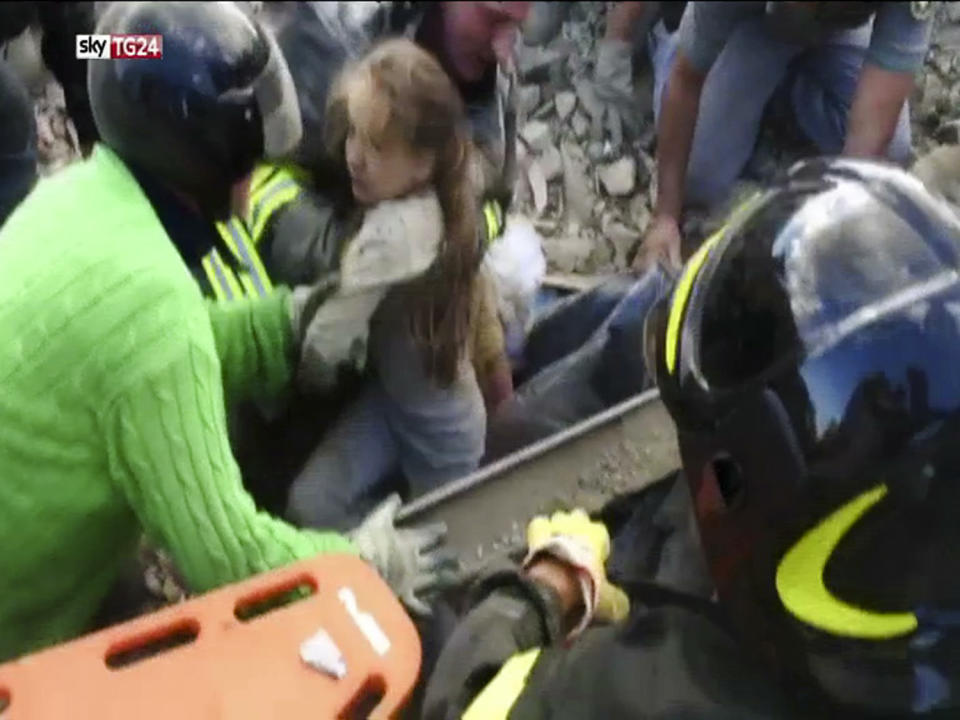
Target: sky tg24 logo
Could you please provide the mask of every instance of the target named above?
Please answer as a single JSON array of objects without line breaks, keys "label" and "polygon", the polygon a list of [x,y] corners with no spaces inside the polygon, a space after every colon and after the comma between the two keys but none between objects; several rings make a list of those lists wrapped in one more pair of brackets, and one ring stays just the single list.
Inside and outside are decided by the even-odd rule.
[{"label": "sky tg24 logo", "polygon": [[81,35],[77,34],[76,39],[76,59],[161,59],[163,52],[163,44],[162,35],[156,34],[103,34]]}]

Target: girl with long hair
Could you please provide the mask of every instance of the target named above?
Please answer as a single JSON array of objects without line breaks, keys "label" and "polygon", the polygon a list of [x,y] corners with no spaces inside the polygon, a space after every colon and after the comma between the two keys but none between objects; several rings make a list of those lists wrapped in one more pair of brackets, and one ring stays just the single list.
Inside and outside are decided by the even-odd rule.
[{"label": "girl with long hair", "polygon": [[374,379],[317,448],[291,489],[287,512],[301,524],[346,526],[363,511],[364,501],[400,473],[415,494],[475,470],[483,453],[487,420],[482,385],[488,368],[504,366],[503,336],[498,317],[490,309],[489,287],[480,273],[481,248],[477,204],[471,178],[472,149],[463,103],[452,81],[432,56],[407,39],[391,39],[375,47],[364,59],[346,68],[330,93],[327,115],[327,142],[349,170],[352,193],[361,210],[356,231],[343,249],[340,266],[342,294],[362,315],[365,307],[373,316],[368,326],[349,331],[333,322],[326,327],[331,341],[316,346],[340,345],[345,355],[363,353],[374,370]]}]

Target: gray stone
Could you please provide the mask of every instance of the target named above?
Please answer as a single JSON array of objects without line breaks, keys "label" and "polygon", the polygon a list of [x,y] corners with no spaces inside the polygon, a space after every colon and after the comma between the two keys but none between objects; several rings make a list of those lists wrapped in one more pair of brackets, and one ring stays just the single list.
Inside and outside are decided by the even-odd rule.
[{"label": "gray stone", "polygon": [[590,121],[582,112],[578,111],[572,116],[571,124],[575,137],[579,140],[585,139],[590,129]]},{"label": "gray stone", "polygon": [[594,201],[594,196],[587,173],[587,161],[581,148],[576,144],[566,141],[561,148],[561,155],[563,163],[563,176],[564,194],[568,219],[583,223],[589,221]]},{"label": "gray stone", "polygon": [[653,157],[641,150],[637,154],[639,160],[637,174],[637,182],[641,185],[645,186],[649,183],[651,179],[656,173],[656,163]]},{"label": "gray stone", "polygon": [[551,181],[561,177],[563,170],[563,163],[560,151],[554,146],[549,146],[541,155],[539,159],[539,164],[544,176],[547,181]]},{"label": "gray stone", "polygon": [[641,233],[607,214],[602,224],[603,234],[612,246],[613,252],[613,263],[619,269],[626,269],[633,257],[641,239]]},{"label": "gray stone", "polygon": [[653,150],[656,140],[656,129],[655,124],[651,123],[643,128],[638,139],[638,144],[643,151],[650,152]]},{"label": "gray stone", "polygon": [[611,242],[603,237],[591,238],[592,251],[586,262],[578,268],[581,272],[592,273],[601,273],[610,272],[615,269],[615,251]]},{"label": "gray stone", "polygon": [[564,91],[557,94],[554,99],[558,117],[561,122],[566,120],[574,110],[577,102],[576,95],[570,91]]},{"label": "gray stone", "polygon": [[931,63],[937,70],[941,76],[948,76],[951,72],[955,53],[953,50],[939,49],[933,50],[933,57]]},{"label": "gray stone", "polygon": [[554,100],[551,98],[540,105],[532,115],[532,119],[545,120],[554,112]]},{"label": "gray stone", "polygon": [[575,89],[579,103],[591,120],[591,137],[596,141],[602,140],[603,134],[603,128],[604,106],[597,97],[592,83],[584,78],[575,82]]},{"label": "gray stone", "polygon": [[599,141],[592,141],[587,148],[587,154],[591,161],[598,162],[604,157],[604,145]]},{"label": "gray stone", "polygon": [[938,129],[936,133],[936,138],[939,142],[951,145],[960,144],[960,120],[951,120],[942,124]]},{"label": "gray stone", "polygon": [[517,108],[520,116],[525,118],[530,116],[539,105],[541,92],[539,85],[526,85],[520,87],[517,92]]},{"label": "gray stone", "polygon": [[910,171],[933,193],[942,196],[952,204],[956,211],[960,213],[960,145],[940,146],[918,160]]},{"label": "gray stone", "polygon": [[599,178],[607,193],[614,196],[625,196],[630,194],[634,191],[636,176],[636,162],[631,156],[625,156],[614,162],[600,167],[598,171]]},{"label": "gray stone", "polygon": [[552,141],[551,136],[551,126],[545,122],[538,120],[533,120],[525,124],[521,132],[521,136],[531,150],[536,153],[540,153],[550,146]]},{"label": "gray stone", "polygon": [[951,23],[960,24],[960,3],[956,2],[944,2],[947,18]]},{"label": "gray stone", "polygon": [[538,161],[534,160],[528,169],[528,178],[533,195],[534,205],[539,216],[546,209],[548,196],[547,187],[547,181]]},{"label": "gray stone", "polygon": [[949,89],[937,75],[936,72],[928,71],[925,75],[922,90],[922,97],[919,110],[921,118],[929,120],[934,119],[939,115],[949,111]]},{"label": "gray stone", "polygon": [[536,47],[529,47],[524,45],[520,47],[517,60],[517,67],[521,78],[527,83],[538,83],[547,81],[550,77],[550,66],[564,61],[564,55],[561,51]]},{"label": "gray stone", "polygon": [[594,251],[593,243],[590,238],[581,233],[568,233],[558,238],[544,238],[543,243],[543,248],[549,264],[561,272],[572,272],[583,267]]},{"label": "gray stone", "polygon": [[645,232],[650,222],[652,215],[645,193],[638,193],[631,199],[628,210],[629,215],[628,219],[630,224],[638,228],[641,232]]}]

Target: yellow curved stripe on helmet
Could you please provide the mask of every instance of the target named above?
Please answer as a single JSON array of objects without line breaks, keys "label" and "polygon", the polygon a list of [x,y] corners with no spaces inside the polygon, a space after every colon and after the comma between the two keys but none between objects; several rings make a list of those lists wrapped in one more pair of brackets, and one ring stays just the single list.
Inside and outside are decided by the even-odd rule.
[{"label": "yellow curved stripe on helmet", "polygon": [[784,555],[777,569],[776,586],[779,597],[789,612],[804,623],[834,635],[873,640],[885,639],[910,633],[917,628],[917,619],[913,613],[889,613],[875,612],[848,604],[834,596],[825,586],[823,576],[827,562],[844,535],[865,513],[885,496],[887,489],[881,484],[848,502],[807,533]]},{"label": "yellow curved stripe on helmet", "polygon": [[462,716],[462,720],[506,720],[513,706],[525,687],[527,679],[538,658],[541,648],[536,648],[512,657],[504,664],[499,672],[474,700]]},{"label": "yellow curved stripe on helmet", "polygon": [[725,228],[721,228],[705,241],[699,249],[688,262],[685,267],[673,295],[668,321],[666,336],[665,360],[668,372],[672,375],[675,370],[678,352],[680,324],[693,284],[703,265],[711,248],[717,243]]}]

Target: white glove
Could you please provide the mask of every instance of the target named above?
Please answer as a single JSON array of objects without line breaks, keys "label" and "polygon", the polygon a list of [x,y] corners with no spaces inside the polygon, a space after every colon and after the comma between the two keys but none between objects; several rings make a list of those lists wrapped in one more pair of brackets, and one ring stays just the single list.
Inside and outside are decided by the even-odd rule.
[{"label": "white glove", "polygon": [[445,523],[438,523],[419,528],[401,529],[395,527],[395,518],[401,506],[400,495],[393,494],[381,504],[354,530],[347,535],[357,547],[362,557],[377,569],[381,576],[408,609],[419,615],[429,615],[431,611],[421,596],[455,586],[460,579],[460,563],[455,554],[443,547],[447,529]]}]

